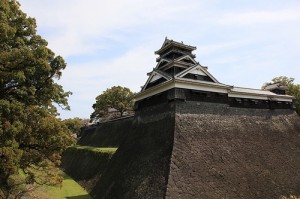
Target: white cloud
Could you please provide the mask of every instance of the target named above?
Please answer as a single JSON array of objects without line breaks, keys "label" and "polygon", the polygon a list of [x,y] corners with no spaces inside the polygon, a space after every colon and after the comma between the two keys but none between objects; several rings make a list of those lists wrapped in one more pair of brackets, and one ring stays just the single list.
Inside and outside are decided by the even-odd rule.
[{"label": "white cloud", "polygon": [[271,4],[261,8],[262,3],[258,0],[251,1],[251,6],[244,6],[236,1],[178,0],[154,0],[150,1],[130,0],[123,1],[119,0],[106,1],[102,0],[32,0],[28,1],[20,0],[23,11],[36,18],[39,32],[49,43],[49,47],[57,54],[62,55],[69,62],[60,82],[66,90],[70,90],[74,93],[70,100],[72,112],[63,114],[63,117],[88,117],[92,110],[91,107],[96,96],[109,87],[117,85],[126,86],[137,92],[147,79],[146,73],[152,70],[156,63],[153,52],[159,48],[165,36],[178,41],[182,40],[187,44],[197,46],[197,61],[204,65],[208,65],[209,71],[224,83],[250,87],[259,87],[262,83],[271,79],[275,76],[282,75],[290,76],[300,80],[299,54],[300,48],[300,19],[299,4],[288,1],[281,7],[275,7]]},{"label": "white cloud", "polygon": [[[88,117],[92,110],[91,106],[95,101],[95,97],[108,88],[119,85],[128,87],[135,92],[139,92],[141,87],[145,82],[147,77],[146,73],[150,71],[155,64],[155,58],[151,44],[143,46],[139,46],[125,53],[125,54],[108,61],[101,61],[101,60],[79,64],[75,64],[67,68],[63,73],[60,83],[64,85],[65,90],[69,90],[73,91],[73,95],[69,99],[72,110],[72,112],[62,111],[62,117],[71,117],[73,111],[78,113],[80,117]],[[79,106],[84,107],[84,111],[78,110]],[[78,104],[78,102],[82,102],[85,104]]]},{"label": "white cloud", "polygon": [[158,27],[161,21],[168,21],[177,20],[173,16],[179,15],[188,11],[191,5],[169,0],[165,1],[156,0],[148,1],[131,0],[127,1],[118,0],[104,1],[91,0],[89,1],[78,0],[66,1],[42,1],[35,0],[28,2],[22,0],[25,10],[31,15],[36,17],[40,29],[50,31],[55,30],[54,34],[48,37],[49,45],[56,52],[64,56],[68,56],[82,54],[87,54],[96,49],[103,48],[103,46],[95,45],[95,40],[112,37],[116,37],[116,32],[122,33],[128,31],[133,27],[149,24],[156,24]]},{"label": "white cloud", "polygon": [[267,11],[258,11],[242,12],[244,13],[239,12],[235,12],[227,13],[220,17],[218,21],[222,24],[225,25],[244,25],[242,26],[250,25],[268,23],[283,23],[295,21],[300,21],[300,14],[299,9],[294,9],[296,10],[289,10]]},{"label": "white cloud", "polygon": [[202,56],[214,54],[218,52],[226,51],[234,49],[237,49],[242,47],[250,43],[251,43],[251,39],[246,39],[248,40],[242,40],[228,41],[220,43],[216,43],[200,45],[201,46],[197,47],[196,53],[198,53]]},{"label": "white cloud", "polygon": [[[70,98],[70,104],[73,110],[76,111],[78,105],[78,101],[85,102],[86,106],[83,117],[88,117],[92,110],[91,107],[95,101],[95,97],[108,88],[118,85],[128,87],[135,92],[139,92],[141,87],[145,82],[147,77],[146,73],[150,71],[155,64],[155,58],[151,44],[143,46],[139,46],[127,52],[121,56],[108,61],[101,61],[101,60],[79,64],[75,64],[66,68],[60,81],[60,83],[64,85],[65,90],[70,90],[74,93]],[[62,116],[70,114],[70,113],[64,111]]]}]

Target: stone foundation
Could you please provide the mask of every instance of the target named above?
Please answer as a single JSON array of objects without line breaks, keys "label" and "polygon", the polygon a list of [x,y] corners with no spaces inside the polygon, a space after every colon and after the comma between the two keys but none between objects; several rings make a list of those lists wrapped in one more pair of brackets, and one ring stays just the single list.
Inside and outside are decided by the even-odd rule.
[{"label": "stone foundation", "polygon": [[[93,198],[176,198],[238,198],[252,199],[261,198],[277,198],[281,196],[300,195],[300,117],[291,109],[262,109],[233,107],[226,103],[216,103],[176,100],[162,101],[156,105],[149,104],[138,111],[128,127],[127,132],[117,151],[108,164],[107,169],[98,180],[91,192]],[[107,126],[107,134],[109,138],[109,126]]]}]

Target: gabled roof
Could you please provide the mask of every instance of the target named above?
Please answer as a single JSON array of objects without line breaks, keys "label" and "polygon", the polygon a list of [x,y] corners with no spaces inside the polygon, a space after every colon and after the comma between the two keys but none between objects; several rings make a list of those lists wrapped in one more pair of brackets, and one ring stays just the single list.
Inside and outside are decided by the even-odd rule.
[{"label": "gabled roof", "polygon": [[189,59],[190,60],[195,64],[197,64],[197,63],[192,57],[188,55],[185,55],[180,57],[174,60],[177,61],[181,61],[185,59]]},{"label": "gabled roof", "polygon": [[221,87],[229,89],[232,89],[233,87],[233,86],[217,82],[212,82],[200,80],[188,79],[180,77],[175,77],[174,79],[178,81],[179,79],[179,81],[183,81],[188,83],[189,81],[189,83],[198,84],[207,85],[215,87]]},{"label": "gabled roof", "polygon": [[162,58],[157,64],[155,68],[156,69],[158,69],[161,63],[164,62],[169,62],[171,61],[163,58]]},{"label": "gabled roof", "polygon": [[168,48],[173,45],[174,46],[176,46],[187,49],[191,51],[196,50],[196,47],[184,44],[182,41],[182,43],[167,39],[166,37],[165,40],[162,46],[159,50],[155,51],[155,54],[159,54],[161,53]]},{"label": "gabled roof", "polygon": [[211,78],[215,83],[221,83],[207,71],[206,68],[205,68],[199,64],[197,65],[196,65],[192,67],[188,68],[185,70],[177,74],[176,77],[184,78],[182,77],[184,76],[189,73],[190,73],[194,70],[199,70],[207,76]]},{"label": "gabled roof", "polygon": [[[151,73],[150,71],[149,77],[144,86],[143,86],[141,91],[144,91],[147,86],[151,81],[153,78],[157,78],[157,79],[161,78],[166,78],[164,79],[168,80],[172,79],[168,74],[164,72],[157,69],[153,70]],[[157,77],[154,76],[158,76],[158,78]]]},{"label": "gabled roof", "polygon": [[281,82],[278,82],[265,86],[263,90],[273,90],[277,89],[282,90],[286,90],[289,88],[286,86],[284,86]]},{"label": "gabled roof", "polygon": [[170,40],[166,37],[161,47],[162,48],[171,42],[173,40]]},{"label": "gabled roof", "polygon": [[164,68],[165,69],[169,68],[173,66],[183,67],[185,68],[192,67],[195,65],[193,64],[187,63],[180,61],[170,60],[168,63],[161,67],[162,70]]},{"label": "gabled roof", "polygon": [[163,71],[159,70],[160,69],[156,69],[153,71],[159,74],[168,80],[171,79],[173,78],[168,74]]}]

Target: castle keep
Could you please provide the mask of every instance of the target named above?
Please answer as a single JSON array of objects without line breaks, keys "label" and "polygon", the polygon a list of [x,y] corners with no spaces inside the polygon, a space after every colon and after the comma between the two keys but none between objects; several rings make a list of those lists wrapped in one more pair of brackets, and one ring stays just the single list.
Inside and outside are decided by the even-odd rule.
[{"label": "castle keep", "polygon": [[135,116],[100,124],[94,129],[90,129],[83,134],[77,144],[101,147],[119,147],[111,158],[104,161],[95,161],[101,157],[95,156],[89,162],[81,161],[82,154],[69,150],[65,154],[63,158],[63,166],[68,174],[84,184],[90,183],[89,190],[91,195],[95,198],[105,198],[109,199],[120,198],[137,199],[142,198],[203,199],[227,198],[246,199],[255,199],[259,198],[272,199],[292,195],[300,195],[300,119],[293,109],[292,101],[293,97],[285,94],[286,87],[278,83],[269,85],[263,90],[236,87],[221,83],[208,72],[208,68],[199,64],[195,59],[193,52],[197,47],[166,39],[161,48],[155,52],[158,56],[156,67],[148,75],[148,79],[140,92],[136,94]]},{"label": "castle keep", "polygon": [[196,56],[191,52],[197,48],[195,47],[183,44],[166,38],[161,48],[154,53],[160,56],[156,60],[158,63],[152,72],[148,73],[149,78],[146,83],[142,88],[141,92],[136,95],[137,107],[139,109],[168,100],[199,101],[227,104],[233,107],[238,107],[264,109],[291,109],[293,97],[285,94],[286,87],[279,84],[271,85],[267,86],[265,90],[251,89],[232,86],[221,83],[211,74],[208,71],[208,67],[202,66],[195,59]]}]

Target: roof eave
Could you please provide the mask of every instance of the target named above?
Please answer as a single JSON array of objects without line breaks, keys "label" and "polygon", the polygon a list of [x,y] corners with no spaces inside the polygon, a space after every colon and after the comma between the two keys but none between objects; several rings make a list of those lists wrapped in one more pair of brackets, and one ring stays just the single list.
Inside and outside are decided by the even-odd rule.
[{"label": "roof eave", "polygon": [[204,81],[198,80],[194,80],[186,79],[178,77],[175,77],[175,81],[178,82],[183,82],[187,83],[196,84],[202,85],[215,87],[220,88],[232,89],[233,87],[234,86],[219,83]]},{"label": "roof eave", "polygon": [[[170,84],[174,82],[173,80],[175,79],[172,79],[168,80],[162,83],[147,89],[142,91],[135,94],[134,97],[135,100],[138,101],[142,99],[144,99],[143,96],[144,96],[156,90],[159,90],[159,88],[166,86],[169,84]],[[144,97],[146,98],[148,97]],[[139,99],[140,97],[141,99]]]},{"label": "roof eave", "polygon": [[156,55],[160,55],[161,53],[162,52],[168,48],[173,45],[175,46],[182,47],[184,48],[192,51],[198,49],[194,46],[185,45],[185,44],[173,41],[168,44],[164,46],[160,49],[156,51],[155,52]]},{"label": "roof eave", "polygon": [[258,96],[270,98],[274,98],[276,97],[288,99],[292,99],[296,98],[294,96],[286,95],[281,95],[275,94],[275,93],[271,95],[271,94],[254,93],[246,92],[234,91],[230,90],[229,93],[232,94],[250,95],[254,96]]}]

